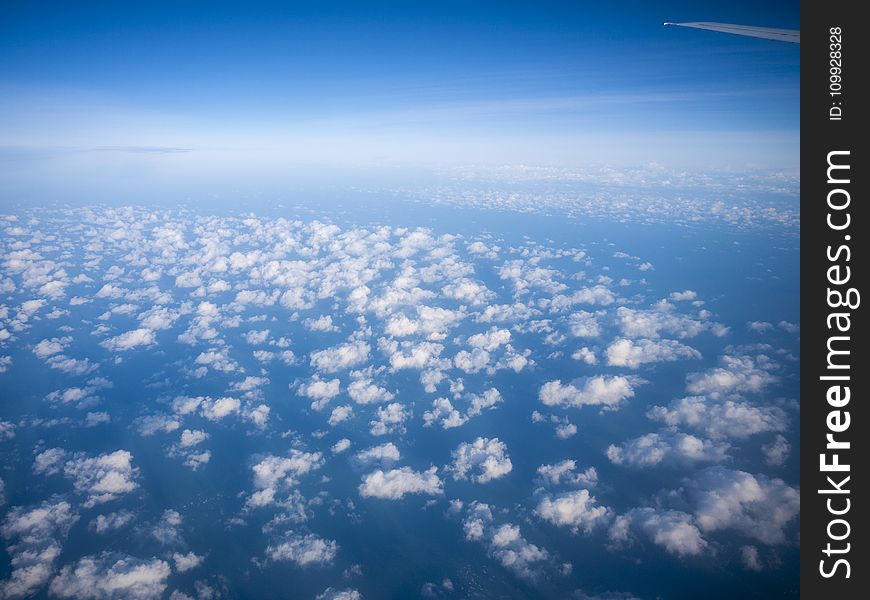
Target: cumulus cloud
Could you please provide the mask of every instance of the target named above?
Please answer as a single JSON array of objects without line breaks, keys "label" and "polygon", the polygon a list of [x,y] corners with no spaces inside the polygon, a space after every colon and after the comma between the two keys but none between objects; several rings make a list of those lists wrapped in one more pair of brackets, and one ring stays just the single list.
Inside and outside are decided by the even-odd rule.
[{"label": "cumulus cloud", "polygon": [[537,470],[541,483],[545,485],[558,485],[562,484],[575,485],[580,485],[588,487],[593,486],[598,482],[598,473],[595,467],[589,467],[581,472],[577,472],[576,460],[567,459],[554,464],[547,464],[539,466]]},{"label": "cumulus cloud", "polygon": [[131,511],[125,510],[99,515],[91,521],[91,527],[99,534],[107,533],[124,527],[130,523],[135,519],[135,515]]},{"label": "cumulus cloud", "polygon": [[321,538],[313,534],[302,535],[296,534],[290,534],[283,539],[268,546],[265,553],[272,561],[292,561],[300,566],[317,565],[326,565],[332,563],[337,553],[338,547],[335,541]]},{"label": "cumulus cloud", "polygon": [[238,368],[238,363],[230,357],[226,348],[212,348],[202,352],[195,358],[194,363],[201,366],[202,371],[198,371],[199,376],[205,375],[209,368],[220,372],[229,373],[236,371]]},{"label": "cumulus cloud", "polygon": [[475,334],[469,337],[467,341],[468,345],[474,348],[484,350],[488,352],[492,352],[496,350],[500,347],[509,343],[511,339],[511,335],[510,330],[493,327],[486,332]]},{"label": "cumulus cloud", "polygon": [[232,414],[236,414],[240,411],[241,404],[240,400],[230,397],[223,397],[216,399],[204,399],[201,405],[201,414],[207,419],[213,421],[218,421]]},{"label": "cumulus cloud", "polygon": [[671,510],[661,511],[646,507],[631,510],[626,515],[621,515],[615,519],[609,531],[609,538],[614,545],[619,546],[632,543],[633,531],[641,533],[651,542],[663,548],[668,552],[677,556],[696,556],[706,551],[709,545],[694,522],[692,516],[684,512]]},{"label": "cumulus cloud", "polygon": [[167,509],[162,514],[159,520],[154,526],[151,531],[151,535],[159,542],[163,545],[176,545],[181,543],[181,536],[180,527],[183,520],[182,516],[178,511],[171,509]]},{"label": "cumulus cloud", "polygon": [[87,494],[87,499],[83,506],[90,507],[113,500],[136,489],[139,484],[135,481],[139,474],[139,470],[132,463],[133,456],[129,451],[119,450],[114,452],[91,457],[79,453],[73,458],[65,462],[63,470],[65,476],[73,481],[74,488],[80,493]]},{"label": "cumulus cloud", "polygon": [[334,454],[338,454],[343,452],[350,448],[351,444],[350,440],[346,438],[342,438],[335,443],[331,448],[331,449]]},{"label": "cumulus cloud", "polygon": [[571,334],[576,337],[587,338],[593,338],[601,335],[601,328],[596,314],[585,311],[579,311],[569,316],[569,323]]},{"label": "cumulus cloud", "polygon": [[440,423],[443,429],[448,429],[461,426],[468,420],[468,417],[461,414],[452,404],[448,398],[436,398],[432,404],[432,410],[424,412],[423,416],[424,422],[424,426],[430,426],[435,423]]},{"label": "cumulus cloud", "polygon": [[100,345],[111,351],[126,351],[141,346],[149,346],[156,343],[156,337],[154,333],[151,329],[143,328],[128,331],[117,336],[104,340]]},{"label": "cumulus cloud", "polygon": [[395,432],[404,432],[403,424],[410,414],[401,403],[392,403],[377,409],[377,420],[370,421],[370,432],[372,435],[379,436]]},{"label": "cumulus cloud", "polygon": [[0,529],[4,538],[12,542],[7,548],[11,558],[11,572],[8,579],[0,581],[0,594],[5,598],[19,598],[32,596],[44,586],[54,572],[56,562],[62,551],[61,542],[67,535],[73,524],[78,520],[78,516],[67,501],[55,500],[28,507],[14,507],[7,514]]},{"label": "cumulus cloud", "polygon": [[388,402],[394,399],[395,395],[386,389],[373,383],[371,379],[365,378],[360,378],[351,382],[348,386],[348,394],[355,403],[360,404],[368,404]]},{"label": "cumulus cloud", "polygon": [[469,478],[476,483],[486,483],[505,476],[510,473],[513,467],[511,460],[507,455],[507,446],[497,438],[486,438],[480,437],[470,443],[461,443],[452,453],[453,461],[450,469],[454,479],[460,480]]},{"label": "cumulus cloud", "polygon": [[[162,414],[150,415],[137,418],[133,423],[141,436],[150,436],[160,432],[165,433],[169,433],[176,430],[180,427],[180,421],[174,416]],[[197,407],[201,401],[201,398],[196,398]]]},{"label": "cumulus cloud", "polygon": [[189,448],[197,445],[205,441],[209,438],[209,434],[207,432],[200,430],[195,430],[185,429],[181,434],[179,442],[179,448]]},{"label": "cumulus cloud", "polygon": [[360,496],[395,500],[400,499],[409,494],[440,495],[442,491],[442,482],[437,474],[437,467],[432,466],[425,471],[417,472],[408,467],[404,467],[385,471],[378,469],[364,476],[359,490]]},{"label": "cumulus cloud", "polygon": [[673,340],[656,341],[645,339],[634,341],[622,338],[614,341],[605,349],[608,365],[627,367],[635,369],[645,363],[668,362],[683,359],[698,359],[702,356],[697,350]]},{"label": "cumulus cloud", "polygon": [[595,527],[604,523],[609,519],[611,511],[607,507],[598,505],[596,499],[585,489],[563,492],[554,496],[546,496],[541,499],[535,510],[536,515],[556,526],[567,527],[575,534],[582,530],[586,533],[590,533]]},{"label": "cumulus cloud", "polygon": [[38,358],[43,359],[47,358],[50,356],[63,352],[69,344],[73,341],[72,337],[67,336],[59,338],[43,339],[33,347],[33,352]]},{"label": "cumulus cloud", "polygon": [[359,365],[368,360],[371,348],[367,342],[357,341],[338,345],[330,348],[312,353],[310,359],[310,363],[313,368],[323,372],[331,373],[350,368]]},{"label": "cumulus cloud", "polygon": [[255,492],[247,499],[247,506],[254,508],[265,506],[273,503],[277,493],[297,484],[299,478],[314,470],[319,469],[325,462],[322,453],[318,452],[310,453],[291,448],[289,456],[283,457],[267,455],[252,467]]},{"label": "cumulus cloud", "polygon": [[176,552],[172,554],[172,559],[177,572],[184,573],[201,565],[205,557],[198,555],[193,552],[181,553]]},{"label": "cumulus cloud", "polygon": [[104,552],[102,554],[85,556],[72,565],[64,567],[51,582],[48,592],[53,596],[78,600],[151,600],[160,598],[167,587],[166,581],[172,572],[168,562],[156,558],[148,559],[140,559],[129,556]]},{"label": "cumulus cloud", "polygon": [[388,464],[399,460],[401,456],[398,447],[390,442],[377,446],[371,447],[365,450],[358,452],[355,457],[356,461],[362,465],[367,466],[376,463],[381,463]]},{"label": "cumulus cloud", "polygon": [[522,535],[518,526],[510,523],[496,525],[490,505],[475,501],[469,505],[462,523],[465,538],[470,541],[477,541],[485,546],[489,554],[504,567],[522,578],[532,580],[538,579],[549,562],[550,556],[546,550],[528,542]]},{"label": "cumulus cloud", "polygon": [[415,345],[404,342],[390,355],[390,364],[393,370],[397,371],[404,369],[422,369],[432,361],[439,357],[444,348],[441,344],[429,342],[423,342]]},{"label": "cumulus cloud", "polygon": [[687,376],[687,391],[692,394],[707,395],[716,398],[735,393],[756,393],[761,391],[766,387],[777,381],[777,377],[769,371],[776,367],[769,358],[763,355],[757,357],[725,355],[720,358],[720,366],[700,373],[693,373]]},{"label": "cumulus cloud", "polygon": [[328,420],[329,425],[334,426],[342,422],[349,420],[353,415],[353,408],[349,405],[345,405],[334,408]]},{"label": "cumulus cloud", "polygon": [[678,556],[698,555],[709,549],[711,543],[703,536],[726,530],[768,545],[778,545],[790,542],[788,529],[795,520],[800,510],[800,491],[780,480],[714,465],[701,471],[692,478],[684,479],[682,487],[669,494],[686,510],[674,510],[646,507],[633,509],[615,519],[609,531],[610,541],[617,547],[632,544],[635,532],[641,533],[651,541]]},{"label": "cumulus cloud", "polygon": [[781,466],[787,461],[791,451],[791,445],[784,436],[778,434],[772,442],[762,446],[762,450],[764,457],[765,463],[770,466]]},{"label": "cumulus cloud", "polygon": [[690,464],[696,462],[720,462],[726,459],[729,445],[726,443],[702,439],[692,435],[679,432],[665,432],[659,433],[651,433],[626,441],[619,445],[610,445],[606,451],[608,458],[615,464],[641,468],[656,466],[662,464]]},{"label": "cumulus cloud", "polygon": [[634,381],[628,377],[618,376],[595,376],[584,380],[579,387],[572,384],[562,384],[560,380],[551,381],[544,384],[539,391],[539,400],[547,406],[578,407],[586,405],[596,405],[601,406],[603,410],[615,410],[625,400],[634,396]]},{"label": "cumulus cloud", "polygon": [[341,590],[330,587],[316,596],[315,600],[362,600],[363,596],[358,590],[348,588]]},{"label": "cumulus cloud", "polygon": [[656,339],[667,333],[680,339],[693,338],[705,331],[711,331],[717,335],[724,335],[728,331],[720,325],[707,319],[708,313],[704,312],[695,318],[677,312],[673,304],[663,301],[648,309],[633,309],[626,307],[619,307],[616,311],[616,322],[623,335],[628,338],[639,338]]},{"label": "cumulus cloud", "polygon": [[788,418],[781,408],[769,405],[755,406],[743,401],[712,401],[703,396],[691,396],[672,401],[667,407],[654,406],[646,413],[650,419],[661,422],[669,426],[684,426],[702,432],[710,438],[719,439],[729,438],[742,439],[756,434],[773,431],[777,432],[787,430]]},{"label": "cumulus cloud", "polygon": [[311,405],[312,409],[319,410],[325,407],[331,399],[340,394],[340,380],[336,378],[331,380],[323,380],[316,378],[309,383],[300,385],[297,390],[300,395],[306,397],[311,398],[313,401]]},{"label": "cumulus cloud", "polygon": [[464,350],[457,353],[453,360],[454,366],[468,374],[472,374],[488,368],[490,364],[490,353],[485,350],[476,348],[470,352]]},{"label": "cumulus cloud", "polygon": [[788,485],[782,480],[717,466],[703,470],[687,483],[688,494],[692,502],[695,519],[703,531],[710,532],[725,529],[731,529],[765,544],[784,544],[788,539],[786,528],[797,516],[800,510],[800,499],[799,490]]}]

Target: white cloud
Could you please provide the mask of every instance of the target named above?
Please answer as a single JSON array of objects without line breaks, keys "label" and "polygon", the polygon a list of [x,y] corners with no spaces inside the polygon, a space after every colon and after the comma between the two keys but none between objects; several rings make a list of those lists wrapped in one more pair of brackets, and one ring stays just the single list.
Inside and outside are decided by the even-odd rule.
[{"label": "white cloud", "polygon": [[569,323],[571,334],[576,337],[587,338],[593,338],[601,335],[601,330],[600,325],[595,314],[585,311],[579,311],[569,316]]},{"label": "white cloud", "polygon": [[509,330],[494,327],[484,333],[480,333],[470,336],[467,341],[469,346],[489,352],[493,352],[501,346],[508,344],[511,339],[511,334]]},{"label": "white cloud", "polygon": [[614,410],[626,399],[634,396],[633,381],[629,378],[621,376],[595,376],[585,380],[580,388],[570,384],[563,385],[559,380],[551,381],[544,384],[539,392],[539,398],[543,404],[548,406],[577,407],[585,405],[599,405],[606,410]]},{"label": "white cloud", "polygon": [[589,534],[594,528],[606,522],[610,516],[611,512],[609,508],[597,505],[596,499],[585,489],[563,492],[555,496],[546,496],[540,500],[535,510],[536,514],[541,518],[557,526],[570,528],[572,532],[576,534],[581,530]]},{"label": "white cloud", "polygon": [[226,373],[235,372],[238,368],[238,364],[230,357],[226,348],[213,348],[200,353],[194,360],[195,364],[222,372]]},{"label": "white cloud", "polygon": [[367,342],[358,341],[338,345],[327,349],[311,353],[310,363],[312,367],[320,371],[331,373],[335,372],[356,366],[368,360],[371,348]]},{"label": "white cloud", "polygon": [[154,333],[151,329],[143,328],[128,331],[117,336],[104,340],[100,345],[111,351],[126,351],[141,346],[149,346],[156,343],[156,338]]},{"label": "white cloud", "polygon": [[782,466],[787,461],[791,451],[791,445],[784,436],[778,434],[772,442],[762,446],[762,451],[764,455],[765,464],[772,466]]},{"label": "white cloud", "polygon": [[432,404],[432,410],[423,413],[424,426],[428,427],[435,423],[440,422],[443,429],[448,429],[460,426],[467,422],[468,418],[455,409],[449,399],[445,398],[436,398]]},{"label": "white cloud", "polygon": [[776,381],[777,377],[768,372],[776,366],[763,354],[756,357],[727,355],[720,357],[720,366],[703,372],[687,375],[687,389],[691,394],[708,395],[715,398],[734,393],[757,393]]},{"label": "white cloud", "polygon": [[462,524],[466,539],[470,541],[478,541],[486,547],[489,554],[503,566],[524,579],[535,580],[541,576],[542,570],[549,562],[550,556],[547,551],[527,541],[522,535],[518,526],[507,522],[496,527],[489,505],[475,501],[468,508]]},{"label": "white cloud", "polygon": [[119,450],[111,453],[89,457],[79,454],[64,464],[64,475],[73,480],[73,484],[77,492],[89,495],[84,507],[90,507],[113,500],[137,488],[139,484],[135,481],[140,471],[132,465],[133,456],[129,451]]},{"label": "white cloud", "polygon": [[[173,416],[160,414],[138,417],[134,422],[134,424],[141,436],[151,436],[158,432],[169,433],[176,430],[180,427],[180,421]],[[195,400],[202,400],[198,398]]]},{"label": "white cloud", "polygon": [[686,290],[679,292],[673,292],[669,295],[669,299],[676,301],[694,301],[697,297],[697,293],[692,290]]},{"label": "white cloud", "polygon": [[44,359],[52,355],[58,354],[64,351],[67,346],[73,341],[72,337],[67,336],[59,338],[43,339],[33,347],[33,352],[39,359]]},{"label": "white cloud", "polygon": [[246,332],[243,337],[248,344],[253,345],[262,345],[268,340],[270,332],[267,328],[266,330],[254,330]]},{"label": "white cloud", "polygon": [[47,401],[54,403],[65,404],[75,404],[81,408],[94,405],[100,401],[95,395],[96,387],[92,386],[85,387],[72,387],[61,390],[57,390],[50,393],[45,397]]},{"label": "white cloud", "polygon": [[238,399],[230,397],[221,397],[223,398],[204,400],[201,406],[201,414],[207,419],[213,421],[221,420],[227,416],[238,413],[240,409],[241,403]]},{"label": "white cloud", "polygon": [[710,532],[725,529],[731,529],[765,544],[781,544],[789,540],[785,528],[800,513],[800,495],[798,490],[789,486],[781,480],[722,467],[712,467],[699,472],[687,486],[688,493],[693,503],[693,511],[697,522],[703,531]]},{"label": "white cloud", "polygon": [[663,300],[650,309],[632,309],[625,307],[618,308],[616,312],[617,324],[625,337],[655,339],[666,333],[681,339],[692,338],[707,330],[713,331],[714,334],[725,334],[724,330],[716,324],[701,317],[695,318],[676,312],[675,306]]},{"label": "white cloud", "polygon": [[453,360],[454,366],[468,374],[472,374],[488,368],[490,363],[490,353],[485,350],[476,348],[470,352],[463,350],[457,353]]},{"label": "white cloud", "polygon": [[253,508],[269,505],[275,501],[275,496],[278,492],[296,485],[299,477],[303,476],[314,470],[319,469],[324,463],[324,458],[321,452],[310,453],[291,448],[289,457],[280,457],[269,454],[253,466],[255,492],[248,498],[247,505]]},{"label": "white cloud", "polygon": [[164,330],[170,328],[180,316],[180,312],[164,306],[154,306],[154,307],[138,315],[141,327],[150,330]]},{"label": "white cloud", "polygon": [[67,455],[66,451],[60,448],[51,448],[36,454],[34,462],[33,471],[37,474],[52,475],[58,473],[62,468]]},{"label": "white cloud", "polygon": [[349,405],[345,405],[334,408],[328,420],[329,425],[334,426],[340,423],[348,420],[353,417],[353,408]]},{"label": "white cloud", "polygon": [[582,347],[573,353],[571,356],[574,360],[582,361],[589,365],[596,365],[598,361],[597,357],[594,351],[589,349],[588,347]]},{"label": "white cloud", "polygon": [[452,453],[453,461],[451,467],[453,478],[459,480],[468,478],[470,472],[475,472],[470,476],[471,480],[477,483],[486,483],[505,476],[510,473],[513,467],[511,460],[507,455],[507,446],[497,438],[487,438],[479,437],[472,443],[461,443]]},{"label": "white cloud", "polygon": [[763,566],[759,554],[757,546],[745,545],[740,548],[741,554],[741,560],[745,568],[752,571],[759,571],[763,570]]},{"label": "white cloud", "polygon": [[774,329],[773,324],[768,322],[762,321],[751,321],[746,324],[748,330],[752,332],[759,333],[765,333]]},{"label": "white cloud", "polygon": [[298,393],[302,396],[313,399],[311,406],[313,410],[320,410],[326,406],[330,400],[340,394],[340,380],[336,378],[331,380],[323,380],[316,378],[309,383],[298,386]]},{"label": "white cloud", "polygon": [[595,467],[590,467],[582,472],[575,472],[577,466],[575,460],[567,459],[555,464],[548,464],[539,466],[537,471],[542,482],[547,485],[559,485],[563,483],[571,485],[582,485],[587,487],[596,485],[598,481],[598,474]]},{"label": "white cloud", "polygon": [[394,371],[405,369],[421,369],[427,366],[431,362],[439,357],[444,348],[441,344],[429,342],[423,342],[415,345],[403,343],[400,349],[395,350],[390,357],[390,365]]},{"label": "white cloud", "polygon": [[387,402],[394,399],[395,395],[384,388],[374,384],[371,379],[363,378],[355,380],[348,385],[348,393],[352,400],[358,404],[367,404]]},{"label": "white cloud", "polygon": [[703,433],[709,437],[716,439],[730,438],[741,439],[760,433],[774,431],[785,431],[789,420],[781,408],[769,405],[757,407],[745,402],[729,400],[721,401],[712,401],[702,396],[691,396],[672,401],[667,407],[654,406],[646,413],[649,418],[663,423],[669,426],[685,426]]},{"label": "white cloud", "polygon": [[555,430],[555,434],[558,439],[567,439],[574,436],[577,432],[577,428],[575,424],[571,423],[561,423],[556,426]]},{"label": "white cloud", "polygon": [[155,600],[161,597],[167,586],[166,581],[172,572],[168,562],[155,558],[145,560],[123,555],[104,553],[97,555],[84,556],[71,566],[65,566],[51,582],[48,592],[53,596],[78,600]]},{"label": "white cloud", "polygon": [[432,466],[428,470],[421,472],[414,471],[408,467],[404,467],[385,471],[379,469],[364,476],[359,490],[360,496],[395,500],[403,498],[407,494],[415,494],[438,495],[442,493],[442,482],[437,475],[437,467]]},{"label": "white cloud", "polygon": [[377,419],[370,422],[371,427],[370,431],[372,435],[379,436],[384,435],[398,431],[403,433],[404,429],[403,424],[411,414],[399,403],[392,403],[377,409]]},{"label": "white cloud", "polygon": [[269,379],[265,377],[248,376],[240,382],[233,382],[230,387],[233,391],[244,392],[251,392],[269,383]]},{"label": "white cloud", "polygon": [[338,331],[338,327],[334,325],[331,315],[323,315],[316,319],[306,319],[304,322],[305,327],[312,331],[325,332],[333,332]]},{"label": "white cloud", "polygon": [[179,447],[183,448],[187,448],[195,446],[207,440],[210,436],[204,431],[186,429],[182,431],[179,443]]},{"label": "white cloud", "polygon": [[19,598],[33,596],[44,586],[54,572],[55,564],[62,551],[61,540],[66,537],[73,524],[78,520],[78,516],[67,501],[47,501],[38,505],[27,507],[14,507],[7,513],[0,531],[6,540],[16,540],[7,548],[11,556],[11,572],[9,578],[0,582],[0,595],[5,598]]},{"label": "white cloud", "polygon": [[313,534],[302,535],[292,534],[279,542],[269,545],[266,550],[267,556],[274,561],[290,561],[302,566],[331,564],[336,556],[338,547],[335,541],[321,538]]},{"label": "white cloud", "polygon": [[331,447],[331,451],[335,454],[338,454],[343,452],[350,448],[351,444],[350,440],[346,438],[343,438],[338,441]]},{"label": "white cloud", "polygon": [[391,442],[377,446],[371,447],[365,450],[358,452],[355,457],[358,462],[365,466],[375,463],[383,463],[388,464],[397,461],[401,458],[400,452],[397,446]]},{"label": "white cloud", "polygon": [[201,565],[205,557],[196,554],[193,552],[189,552],[184,554],[176,552],[171,556],[177,572],[184,573]]},{"label": "white cloud", "polygon": [[489,388],[480,395],[475,394],[471,394],[470,399],[470,405],[467,412],[468,417],[473,417],[482,414],[483,410],[494,408],[499,403],[503,401],[500,392],[495,388]]},{"label": "white cloud", "polygon": [[680,511],[659,511],[652,508],[633,509],[626,514],[616,518],[609,532],[610,541],[619,546],[630,543],[632,529],[636,529],[645,535],[650,541],[677,556],[696,556],[706,551],[709,545],[694,522],[691,515]]},{"label": "white cloud", "polygon": [[121,528],[129,524],[135,519],[135,515],[131,511],[125,510],[121,510],[103,515],[99,515],[92,520],[91,527],[99,534],[107,533]]},{"label": "white cloud", "polygon": [[664,432],[660,433],[650,433],[627,441],[618,446],[610,445],[605,453],[614,464],[640,468],[656,466],[660,464],[688,464],[696,462],[720,462],[726,459],[729,447],[727,443],[706,440],[680,432]]},{"label": "white cloud", "polygon": [[183,519],[181,515],[178,511],[171,509],[167,509],[162,514],[160,519],[152,529],[151,534],[155,539],[163,545],[176,545],[181,543],[181,533],[179,529],[182,523]]},{"label": "white cloud", "polygon": [[675,361],[681,359],[701,359],[701,354],[697,350],[673,340],[656,341],[645,339],[634,341],[622,338],[612,342],[605,351],[609,366],[621,366],[636,369],[642,364],[649,363]]},{"label": "white cloud", "polygon": [[342,590],[339,590],[329,587],[320,594],[316,596],[315,600],[362,600],[363,596],[359,591],[350,588]]}]

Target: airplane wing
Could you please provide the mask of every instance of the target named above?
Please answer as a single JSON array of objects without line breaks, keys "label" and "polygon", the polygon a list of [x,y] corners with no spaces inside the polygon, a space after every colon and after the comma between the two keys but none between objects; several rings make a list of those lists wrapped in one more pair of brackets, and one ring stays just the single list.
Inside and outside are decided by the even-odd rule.
[{"label": "airplane wing", "polygon": [[711,22],[693,22],[675,23],[665,22],[664,26],[677,26],[701,29],[773,40],[794,43],[800,43],[800,30],[782,29],[759,27]]}]

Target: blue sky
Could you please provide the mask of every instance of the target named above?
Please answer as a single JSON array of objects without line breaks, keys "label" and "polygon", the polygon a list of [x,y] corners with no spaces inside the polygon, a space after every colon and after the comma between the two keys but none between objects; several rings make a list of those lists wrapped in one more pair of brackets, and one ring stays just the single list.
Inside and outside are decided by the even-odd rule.
[{"label": "blue sky", "polygon": [[456,164],[507,163],[581,165],[594,161],[629,165],[657,161],[668,165],[713,168],[797,168],[799,139],[799,47],[708,32],[661,27],[663,21],[711,20],[777,27],[799,27],[798,2],[659,2],[575,2],[301,3],[4,3],[0,10],[0,141],[5,168],[22,178],[87,171],[98,167],[119,170],[159,160],[165,177],[204,177],[229,165],[249,177],[289,165],[394,165],[426,167]]}]

